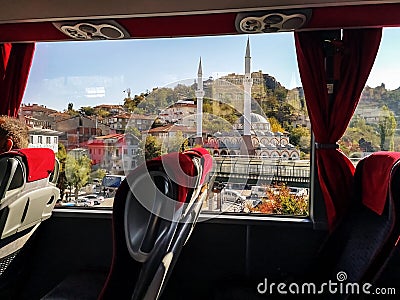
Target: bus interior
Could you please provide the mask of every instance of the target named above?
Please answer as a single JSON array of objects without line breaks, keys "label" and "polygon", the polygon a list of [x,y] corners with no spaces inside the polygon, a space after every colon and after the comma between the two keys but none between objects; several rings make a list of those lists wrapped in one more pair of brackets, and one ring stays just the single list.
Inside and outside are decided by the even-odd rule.
[{"label": "bus interior", "polygon": [[[395,299],[400,292],[400,254],[398,244],[400,236],[400,140],[398,114],[400,99],[400,69],[395,70],[400,37],[400,0],[327,0],[135,1],[51,1],[1,1],[0,19],[0,114],[21,119],[30,127],[30,147],[0,154],[0,299],[30,300],[35,299],[194,299],[272,299],[291,296],[324,299],[356,299],[385,295]],[[74,205],[86,195],[100,198],[89,205]],[[85,159],[93,177],[81,178]],[[55,152],[41,148],[57,140]],[[119,93],[120,99],[109,98],[110,91]],[[157,139],[163,140],[160,151],[156,152]],[[106,159],[99,149],[111,149]],[[374,83],[373,78],[388,80]],[[142,79],[147,85],[137,86]],[[67,176],[76,176],[74,183]]]}]

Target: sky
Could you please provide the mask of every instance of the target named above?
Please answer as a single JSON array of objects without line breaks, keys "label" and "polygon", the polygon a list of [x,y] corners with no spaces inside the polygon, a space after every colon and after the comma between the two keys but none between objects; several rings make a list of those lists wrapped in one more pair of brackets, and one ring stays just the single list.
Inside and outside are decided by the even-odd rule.
[{"label": "sky", "polygon": [[[251,48],[251,71],[260,70],[274,77],[284,86],[290,89],[301,85],[297,64],[292,33],[240,35],[230,36],[125,40],[121,41],[55,42],[37,43],[35,53],[23,103],[28,104],[37,103],[61,111],[67,108],[68,103],[72,102],[75,109],[85,106],[93,106],[101,104],[123,104],[123,100],[127,95],[126,90],[130,88],[132,96],[157,87],[174,86],[178,83],[192,84],[197,77],[198,64],[201,56],[204,80],[211,76],[216,78],[229,73],[243,74],[246,43],[249,37]],[[398,57],[400,45],[400,29],[385,29],[379,51],[367,85],[374,87],[384,83],[388,89],[400,88],[400,61]]]}]

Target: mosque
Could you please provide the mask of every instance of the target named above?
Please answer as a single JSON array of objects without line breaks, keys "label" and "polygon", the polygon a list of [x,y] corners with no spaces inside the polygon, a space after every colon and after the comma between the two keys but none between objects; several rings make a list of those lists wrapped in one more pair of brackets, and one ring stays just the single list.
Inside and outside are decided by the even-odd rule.
[{"label": "mosque", "polygon": [[[281,159],[288,159],[295,160],[300,159],[300,152],[295,146],[289,143],[289,137],[288,133],[272,132],[270,123],[266,118],[259,114],[251,112],[251,90],[253,83],[253,79],[250,70],[250,45],[248,39],[247,43],[245,59],[245,74],[243,79],[241,80],[244,87],[241,98],[243,114],[233,126],[232,131],[220,132],[216,132],[213,136],[203,139],[202,123],[203,99],[204,96],[201,59],[199,65],[198,72],[196,96],[197,100],[197,111],[202,113],[197,114],[196,127],[196,143],[201,144],[215,156],[234,155],[248,155],[262,158]],[[239,99],[236,95],[235,99]],[[238,105],[234,105],[236,109]]]}]

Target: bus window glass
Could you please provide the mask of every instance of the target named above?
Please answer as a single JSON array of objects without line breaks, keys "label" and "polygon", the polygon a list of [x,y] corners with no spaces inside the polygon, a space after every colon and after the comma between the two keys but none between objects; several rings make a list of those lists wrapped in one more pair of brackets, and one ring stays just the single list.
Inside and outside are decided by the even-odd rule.
[{"label": "bus window glass", "polygon": [[105,198],[89,208],[111,208],[114,194],[124,176],[148,159],[167,153],[200,146],[206,148],[214,158],[213,170],[222,193],[213,193],[205,202],[202,210],[204,214],[224,213],[228,214],[275,215],[293,215],[305,217],[309,215],[310,175],[310,125],[296,60],[293,32],[249,36],[228,36],[112,41],[49,42],[37,44],[30,75],[20,114],[31,128],[31,135],[45,136],[47,144],[35,145],[31,143],[31,147],[49,146],[55,150],[62,165],[59,184],[62,197],[60,204],[68,203],[68,207],[74,206],[74,202],[88,194]]},{"label": "bus window glass", "polygon": [[400,45],[400,30],[397,28],[384,28],[380,47],[368,80],[360,98],[358,105],[345,133],[339,142],[340,148],[351,160],[355,166],[360,159],[367,156],[376,151],[400,151],[399,119],[400,113],[400,65],[398,61],[395,57],[396,50]]}]

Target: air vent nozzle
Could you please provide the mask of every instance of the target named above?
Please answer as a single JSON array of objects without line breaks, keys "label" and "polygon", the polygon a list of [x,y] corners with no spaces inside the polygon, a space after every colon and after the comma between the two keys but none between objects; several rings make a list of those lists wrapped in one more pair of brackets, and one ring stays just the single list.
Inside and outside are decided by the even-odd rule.
[{"label": "air vent nozzle", "polygon": [[119,24],[115,21],[111,20],[89,20],[87,21],[77,21],[57,22],[53,22],[53,25],[59,30],[68,36],[74,39],[79,40],[99,40],[118,39],[122,39],[127,38],[131,35]]},{"label": "air vent nozzle", "polygon": [[267,33],[274,32],[291,31],[302,28],[308,21],[311,17],[312,10],[308,9],[303,10],[272,11],[240,13],[236,16],[235,24],[237,32],[244,33]]}]

